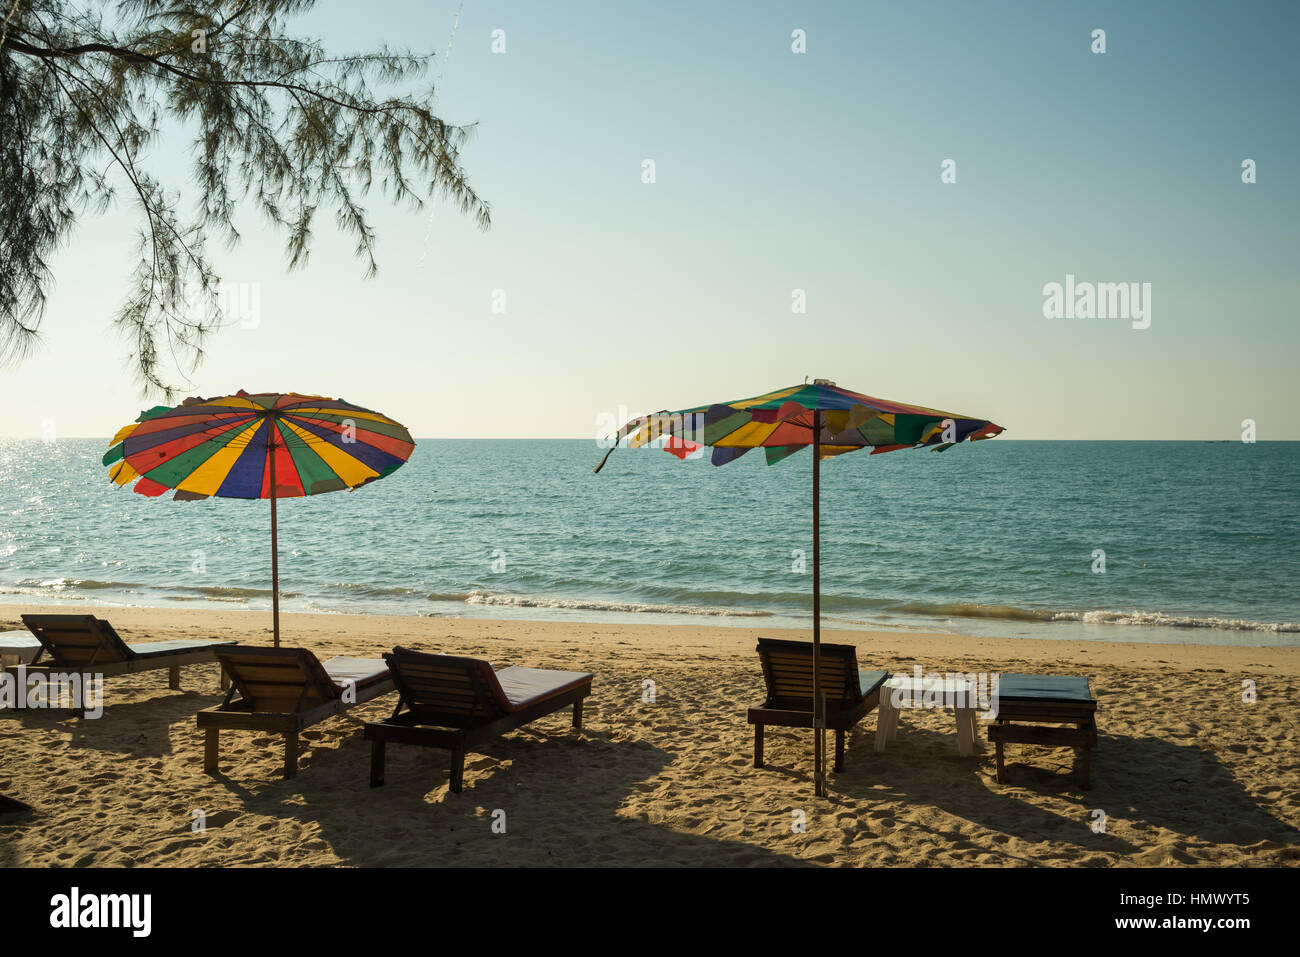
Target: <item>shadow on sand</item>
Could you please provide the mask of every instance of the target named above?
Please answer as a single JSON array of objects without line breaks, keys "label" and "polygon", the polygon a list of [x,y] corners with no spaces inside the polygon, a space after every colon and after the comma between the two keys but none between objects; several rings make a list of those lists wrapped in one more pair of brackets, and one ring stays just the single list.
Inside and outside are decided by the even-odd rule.
[{"label": "shadow on sand", "polygon": [[[979,757],[958,757],[951,736],[923,729],[904,731],[884,754],[873,753],[874,732],[856,735],[844,772],[832,778],[831,790],[857,802],[883,797],[917,805],[927,805],[995,831],[1031,842],[1058,841],[1101,852],[1135,855],[1143,849],[1113,835],[1115,824],[1166,830],[1203,842],[1248,846],[1269,840],[1286,846],[1300,844],[1300,831],[1269,813],[1267,806],[1250,795],[1212,752],[1199,746],[1175,744],[1158,738],[1103,734],[1093,758],[1092,788],[1085,790],[1079,784],[1070,750],[1007,746],[1006,785],[995,783],[992,745]],[[1026,802],[1026,792],[1049,794],[1070,807],[1065,814]],[[1097,810],[1103,811],[1112,833],[1095,833],[1091,826]],[[945,830],[933,829],[936,837],[949,842],[958,836]]]},{"label": "shadow on sand", "polygon": [[[670,765],[670,754],[645,742],[614,740],[601,731],[547,733],[541,729],[521,729],[467,756],[464,791],[455,795],[448,790],[448,752],[393,744],[388,750],[385,786],[373,789],[368,787],[369,745],[358,732],[339,747],[312,752],[297,779],[265,787],[224,776],[220,779],[247,811],[318,824],[321,836],[341,858],[356,866],[600,866],[604,864],[651,866],[798,866],[806,862],[753,845],[679,832],[646,819],[619,813],[626,794]],[[493,824],[504,820],[506,833],[494,833]]]},{"label": "shadow on sand", "polygon": [[0,710],[0,717],[18,721],[26,732],[41,730],[55,731],[71,735],[71,744],[76,747],[92,749],[106,753],[137,757],[159,757],[172,753],[171,729],[175,723],[188,721],[193,727],[197,711],[221,702],[223,696],[182,690],[176,691],[163,687],[156,696],[133,702],[114,704],[111,692],[106,698],[102,714],[86,721],[69,713],[37,709]]}]

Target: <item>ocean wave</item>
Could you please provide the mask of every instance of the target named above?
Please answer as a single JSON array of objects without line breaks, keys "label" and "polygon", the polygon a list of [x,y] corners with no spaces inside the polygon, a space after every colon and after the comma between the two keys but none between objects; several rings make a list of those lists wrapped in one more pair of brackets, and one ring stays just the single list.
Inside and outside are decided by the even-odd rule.
[{"label": "ocean wave", "polygon": [[1056,613],[1051,611],[1042,611],[1006,605],[985,605],[964,602],[948,603],[922,603],[911,602],[884,606],[890,611],[901,613],[937,617],[952,617],[983,618],[1016,621],[1051,621]]},{"label": "ocean wave", "polygon": [[1095,610],[1087,612],[1053,612],[1050,621],[1075,621],[1087,624],[1109,624],[1158,626],[1180,628],[1201,628],[1279,633],[1300,633],[1300,623],[1286,622],[1262,622],[1239,619],[1183,616],[1152,612]]},{"label": "ocean wave", "polygon": [[99,590],[124,589],[147,587],[139,583],[129,583],[83,579],[55,578],[51,579],[24,579],[14,583],[17,588],[34,590],[45,589],[59,591],[66,589]]},{"label": "ocean wave", "polygon": [[496,594],[477,590],[465,596],[462,600],[468,604],[510,607],[633,613],[668,614],[725,617],[772,617],[772,613],[767,611],[686,605],[661,605],[644,603],[595,599],[570,599]]},{"label": "ocean wave", "polygon": [[[271,598],[271,589],[216,585],[170,585],[68,578],[43,579],[26,579],[16,582],[13,589],[5,590],[9,594],[39,595],[53,593],[66,597],[77,597],[66,593],[84,591],[157,592],[172,600],[181,600],[176,593],[198,596],[216,601],[245,601],[252,598]],[[300,598],[300,593],[281,589],[281,598]]]},{"label": "ocean wave", "polygon": [[[229,600],[242,600],[250,598],[271,597],[271,589],[250,588],[235,586],[174,586],[174,590],[191,593],[214,599]],[[291,594],[281,590],[281,597],[287,597]]]},{"label": "ocean wave", "polygon": [[424,593],[420,590],[404,586],[387,586],[365,583],[338,582],[328,587],[328,591],[339,591],[344,592],[351,596],[357,596],[383,598],[418,598]]},{"label": "ocean wave", "polygon": [[1076,622],[1084,624],[1198,628],[1276,633],[1300,633],[1300,623],[1256,621],[1218,617],[1200,617],[1134,610],[1127,612],[1112,610],[1068,611],[1033,609],[1004,605],[987,605],[960,602],[956,603],[906,603],[890,606],[890,610],[906,614],[933,617],[954,617],[1029,622]]},{"label": "ocean wave", "polygon": [[[281,591],[282,598],[310,598],[312,605],[346,607],[354,600],[375,599],[401,606],[408,602],[441,602],[505,608],[611,613],[673,615],[739,619],[778,617],[808,619],[807,593],[674,589],[659,602],[653,587],[648,601],[493,593],[483,590],[429,592],[404,586],[346,582],[299,591]],[[1061,623],[1210,630],[1278,634],[1300,634],[1300,623],[1130,610],[1057,610],[972,602],[933,602],[823,595],[824,620],[864,627],[908,627],[905,619],[965,619],[1043,624]],[[69,578],[23,579],[0,589],[0,595],[33,599],[86,600],[91,592],[133,592],[137,602],[148,592],[170,601],[201,600],[240,603],[271,598],[270,588],[221,585],[170,585]]]}]

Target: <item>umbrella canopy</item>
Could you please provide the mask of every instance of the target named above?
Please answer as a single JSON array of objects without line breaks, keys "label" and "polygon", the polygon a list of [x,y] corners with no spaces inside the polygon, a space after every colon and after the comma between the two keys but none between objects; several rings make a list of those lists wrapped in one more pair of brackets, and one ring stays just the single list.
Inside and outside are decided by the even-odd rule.
[{"label": "umbrella canopy", "polygon": [[921,446],[943,451],[960,442],[992,438],[1005,430],[989,420],[876,398],[839,387],[829,380],[819,379],[810,384],[797,385],[745,399],[641,416],[624,425],[595,471],[599,473],[620,441],[635,448],[663,438],[663,448],[681,459],[709,445],[714,466],[727,464],[754,448],[763,447],[769,466],[810,445],[813,449],[812,463],[813,573],[813,699],[815,738],[815,792],[825,795],[822,765],[825,725],[824,703],[820,685],[820,461],[867,447],[874,454]]},{"label": "umbrella canopy", "polygon": [[880,399],[840,388],[828,380],[816,380],[813,384],[796,385],[751,398],[641,416],[624,425],[616,437],[634,448],[666,436],[665,450],[683,458],[703,445],[712,446],[712,464],[724,465],[754,448],[764,447],[767,464],[773,464],[816,442],[820,443],[820,459],[871,447],[873,454],[925,445],[941,451],[960,441],[984,439],[998,435],[1004,429],[988,421],[939,410]]},{"label": "umbrella canopy", "polygon": [[121,486],[134,482],[134,492],[156,497],[171,489],[178,501],[215,497],[271,500],[273,629],[275,645],[279,645],[279,606],[276,500],[355,488],[390,474],[409,459],[415,444],[405,427],[376,412],[339,400],[310,395],[270,393],[252,394],[241,391],[234,395],[210,399],[190,398],[177,407],[154,407],[117,433],[103,459],[112,481]]}]

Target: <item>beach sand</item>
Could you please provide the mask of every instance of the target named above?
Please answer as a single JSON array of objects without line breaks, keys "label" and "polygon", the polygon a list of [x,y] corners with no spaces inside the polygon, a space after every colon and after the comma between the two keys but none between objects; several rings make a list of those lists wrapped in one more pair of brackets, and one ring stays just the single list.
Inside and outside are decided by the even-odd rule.
[{"label": "beach sand", "polygon": [[[1100,745],[1093,760],[1093,789],[1079,789],[1070,750],[1009,745],[1007,785],[995,782],[992,746],[978,757],[958,756],[952,712],[905,710],[897,739],[883,755],[874,753],[874,713],[849,738],[845,772],[830,775],[830,800],[811,797],[811,731],[768,729],[766,770],[752,768],[753,735],[745,711],[764,697],[754,638],[807,635],[766,629],[334,615],[285,615],[283,643],[330,655],[376,656],[396,645],[488,658],[494,663],[590,671],[597,675],[581,733],[572,730],[566,709],[468,755],[463,794],[447,790],[447,752],[391,745],[384,787],[371,790],[361,722],[386,716],[396,703],[392,693],[306,731],[298,777],[283,781],[281,740],[254,731],[222,734],[222,777],[205,776],[195,712],[221,701],[216,663],[184,667],[181,692],[168,690],[166,670],[108,679],[104,716],[85,723],[37,711],[0,711],[0,794],[30,809],[0,813],[0,866],[210,866],[687,865],[1295,865],[1300,862],[1300,649],[1002,639],[905,632],[828,632],[827,641],[855,643],[861,667],[903,671],[1026,671],[1088,675],[1099,704]],[[11,606],[0,612],[0,627],[20,627],[19,613],[84,610],[108,617],[127,641],[214,637],[270,645],[269,613],[179,609],[71,609]],[[1256,703],[1241,700],[1246,678],[1257,683]],[[645,681],[654,681],[655,703],[642,701]],[[807,832],[794,832],[795,812],[804,812]],[[1105,814],[1105,833],[1095,833],[1096,810]]]}]

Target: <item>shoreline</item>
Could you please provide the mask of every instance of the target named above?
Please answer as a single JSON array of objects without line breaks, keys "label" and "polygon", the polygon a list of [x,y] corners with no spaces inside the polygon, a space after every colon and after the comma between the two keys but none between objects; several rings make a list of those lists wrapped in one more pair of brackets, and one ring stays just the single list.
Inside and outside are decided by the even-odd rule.
[{"label": "shoreline", "polygon": [[[478,641],[493,642],[492,632],[521,629],[546,643],[567,640],[547,633],[555,629],[608,630],[637,637],[648,648],[725,651],[735,654],[752,654],[758,636],[809,640],[810,629],[747,624],[728,625],[653,621],[632,623],[520,617],[504,618],[340,612],[281,612],[281,645],[290,648],[296,625],[307,641],[325,630],[341,638],[351,629],[368,647],[372,632],[432,635],[452,629]],[[995,636],[910,628],[855,628],[842,624],[830,629],[824,622],[823,631],[833,631],[835,643],[861,643],[904,658],[937,656],[968,660],[980,653],[1071,662],[1121,657],[1133,663],[1164,664],[1174,655],[1203,668],[1210,662],[1237,662],[1244,652],[1262,652],[1257,658],[1293,661],[1300,675],[1300,647],[1273,645],[1091,641],[1086,648],[1062,648],[1063,639]],[[127,642],[151,640],[151,632],[210,631],[220,638],[223,631],[241,634],[252,643],[271,640],[270,610],[84,605],[75,606],[110,619]],[[66,604],[5,605],[0,605],[0,629],[25,630],[20,615],[73,613]]]},{"label": "shoreline", "polygon": [[[1030,619],[1015,617],[954,615],[941,621],[928,616],[882,613],[876,621],[823,613],[822,628],[838,636],[848,633],[884,633],[944,635],[955,638],[1123,645],[1300,648],[1300,635],[1291,624],[1281,628],[1232,628],[1198,624],[1058,618]],[[809,633],[812,615],[802,618],[781,612],[701,608],[693,612],[677,611],[675,606],[645,606],[631,601],[636,610],[617,607],[618,602],[570,603],[522,596],[501,596],[515,601],[454,602],[446,596],[429,596],[429,606],[448,610],[400,611],[357,609],[285,609],[286,601],[282,598],[282,617],[288,615],[491,622],[547,622],[577,626],[711,628],[747,631]],[[250,607],[248,596],[175,598],[172,604],[136,605],[78,595],[55,602],[6,600],[17,596],[0,597],[0,618],[35,611],[46,613],[78,613],[77,609],[100,609],[120,613],[228,614],[270,615],[269,597],[265,607]],[[1220,641],[1188,640],[1188,635],[1225,639]],[[1110,616],[1112,612],[1104,611],[1091,614]],[[287,592],[293,608],[294,592]]]}]

